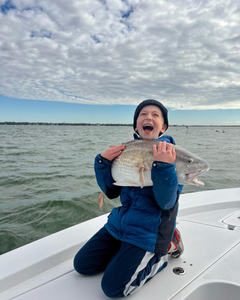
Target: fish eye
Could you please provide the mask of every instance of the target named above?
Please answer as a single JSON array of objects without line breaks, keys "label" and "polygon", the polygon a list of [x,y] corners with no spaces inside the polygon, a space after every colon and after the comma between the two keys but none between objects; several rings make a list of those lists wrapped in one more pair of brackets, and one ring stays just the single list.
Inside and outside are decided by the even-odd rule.
[{"label": "fish eye", "polygon": [[189,164],[193,163],[193,159],[188,159],[187,162]]}]

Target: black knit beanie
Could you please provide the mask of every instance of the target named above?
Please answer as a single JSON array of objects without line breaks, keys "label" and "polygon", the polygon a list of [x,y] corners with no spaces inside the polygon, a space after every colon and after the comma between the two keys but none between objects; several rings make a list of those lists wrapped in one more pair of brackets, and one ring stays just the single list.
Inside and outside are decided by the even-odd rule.
[{"label": "black knit beanie", "polygon": [[[135,132],[137,121],[137,119],[142,108],[148,105],[153,105],[158,107],[161,111],[163,115],[164,120],[164,124],[166,124],[167,126],[166,131],[168,127],[168,110],[164,107],[164,105],[163,104],[156,100],[151,99],[147,99],[147,100],[142,101],[137,107],[134,114],[133,123],[133,128]],[[163,133],[159,133],[159,137],[161,134]]]}]

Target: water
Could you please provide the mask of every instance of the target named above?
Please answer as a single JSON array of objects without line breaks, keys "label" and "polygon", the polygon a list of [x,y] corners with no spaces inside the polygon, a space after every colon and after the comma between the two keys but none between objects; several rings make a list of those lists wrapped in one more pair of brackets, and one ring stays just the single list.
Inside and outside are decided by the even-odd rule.
[{"label": "water", "polygon": [[[115,206],[120,204],[119,199],[111,200],[106,199],[103,211],[99,211],[98,198],[100,190],[96,182],[93,167],[94,159],[97,154],[102,152],[111,145],[123,143],[132,139],[132,128],[123,126],[13,126],[1,125],[0,130],[0,162],[1,166],[0,173],[0,254],[1,254],[63,229],[108,212]],[[204,187],[184,186],[183,193],[187,193],[205,190],[239,187],[240,127],[170,127],[167,132],[175,138],[177,144],[200,156],[210,163],[210,171],[199,178],[206,183]]]}]

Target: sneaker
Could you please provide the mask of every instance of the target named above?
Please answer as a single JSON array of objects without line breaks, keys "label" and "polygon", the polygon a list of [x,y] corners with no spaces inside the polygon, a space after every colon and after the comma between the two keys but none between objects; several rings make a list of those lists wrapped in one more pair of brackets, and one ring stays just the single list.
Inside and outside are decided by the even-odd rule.
[{"label": "sneaker", "polygon": [[173,238],[170,244],[168,249],[168,253],[171,254],[172,257],[176,258],[180,257],[183,253],[184,252],[184,248],[181,236],[179,230],[176,228],[174,232]]}]

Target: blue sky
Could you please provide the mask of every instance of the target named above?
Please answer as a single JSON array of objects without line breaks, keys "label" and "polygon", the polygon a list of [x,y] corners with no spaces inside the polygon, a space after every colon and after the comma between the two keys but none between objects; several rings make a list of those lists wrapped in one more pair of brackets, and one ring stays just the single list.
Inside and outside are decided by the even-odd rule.
[{"label": "blue sky", "polygon": [[[92,105],[49,101],[13,99],[0,96],[0,122],[10,121],[21,122],[40,122],[57,123],[61,122],[72,123],[111,123],[132,124],[133,116],[136,106],[134,105]],[[168,108],[170,125],[240,125],[240,109],[232,110],[173,110]]]},{"label": "blue sky", "polygon": [[154,1],[144,0],[80,0],[59,1],[55,0],[0,0],[0,122],[9,121],[49,122],[126,123],[131,123],[134,110],[137,104],[145,99],[157,99],[169,109],[170,124],[195,124],[240,125],[240,8],[238,0],[213,0],[209,1],[189,0],[158,0]]}]

